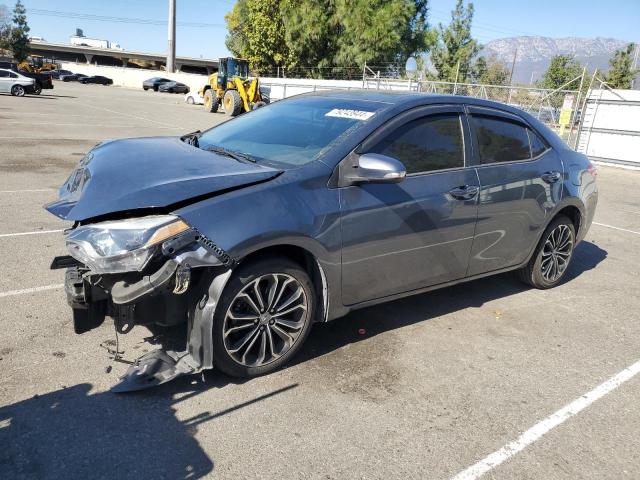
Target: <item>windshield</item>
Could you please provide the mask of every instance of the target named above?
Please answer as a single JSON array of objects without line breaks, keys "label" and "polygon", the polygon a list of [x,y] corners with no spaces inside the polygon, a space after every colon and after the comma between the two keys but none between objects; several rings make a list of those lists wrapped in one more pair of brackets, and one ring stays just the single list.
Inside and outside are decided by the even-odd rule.
[{"label": "windshield", "polygon": [[376,113],[388,105],[384,103],[361,100],[354,100],[329,97],[309,96],[276,102],[266,107],[261,108],[204,132],[198,139],[199,148],[206,149],[218,147],[251,156],[259,163],[267,163],[282,167],[296,167],[313,161],[342,136],[360,127]]}]

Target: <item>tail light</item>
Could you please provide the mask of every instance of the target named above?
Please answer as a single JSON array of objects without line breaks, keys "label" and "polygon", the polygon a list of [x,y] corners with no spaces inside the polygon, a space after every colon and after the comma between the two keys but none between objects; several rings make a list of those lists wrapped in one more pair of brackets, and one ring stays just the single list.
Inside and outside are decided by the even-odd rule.
[{"label": "tail light", "polygon": [[588,173],[592,175],[592,177],[596,178],[597,176],[597,169],[595,165],[592,164],[594,163],[589,162],[589,164],[587,168]]}]

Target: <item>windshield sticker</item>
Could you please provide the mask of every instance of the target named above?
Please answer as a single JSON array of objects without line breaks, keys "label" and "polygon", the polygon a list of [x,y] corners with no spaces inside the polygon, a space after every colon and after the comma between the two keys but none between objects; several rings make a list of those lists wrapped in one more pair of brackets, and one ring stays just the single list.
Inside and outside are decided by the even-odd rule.
[{"label": "windshield sticker", "polygon": [[364,121],[367,120],[375,114],[375,112],[364,111],[360,110],[342,109],[334,109],[325,114],[325,116],[330,117],[346,118]]}]

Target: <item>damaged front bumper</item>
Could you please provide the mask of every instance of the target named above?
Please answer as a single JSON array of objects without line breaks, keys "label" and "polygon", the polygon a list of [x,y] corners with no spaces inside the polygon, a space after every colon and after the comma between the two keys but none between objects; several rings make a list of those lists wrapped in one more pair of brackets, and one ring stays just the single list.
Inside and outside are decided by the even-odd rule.
[{"label": "damaged front bumper", "polygon": [[122,392],[144,389],[167,382],[179,376],[212,367],[212,323],[216,305],[235,261],[217,246],[197,232],[190,230],[166,241],[157,247],[152,258],[142,272],[129,272],[113,274],[96,273],[72,257],[56,257],[51,268],[66,268],[65,289],[67,300],[72,309],[74,330],[78,335],[101,326],[106,317],[112,317],[117,333],[127,334],[135,325],[143,325],[149,329],[155,339],[159,339],[161,347],[139,358],[111,391]]}]

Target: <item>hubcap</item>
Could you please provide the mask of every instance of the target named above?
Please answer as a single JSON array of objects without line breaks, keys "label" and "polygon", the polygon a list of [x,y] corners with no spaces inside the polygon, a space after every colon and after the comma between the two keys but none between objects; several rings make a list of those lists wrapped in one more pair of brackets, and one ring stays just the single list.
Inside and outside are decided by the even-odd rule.
[{"label": "hubcap", "polygon": [[565,271],[568,265],[572,253],[573,243],[572,233],[569,227],[565,225],[559,225],[549,235],[544,245],[542,252],[541,270],[543,278],[549,282],[553,282],[559,279]]},{"label": "hubcap", "polygon": [[225,349],[234,360],[241,365],[254,367],[271,363],[286,353],[297,341],[307,320],[308,300],[304,290],[300,283],[290,275],[277,273],[260,276],[244,287],[235,297],[226,313],[223,328],[223,337]]}]

